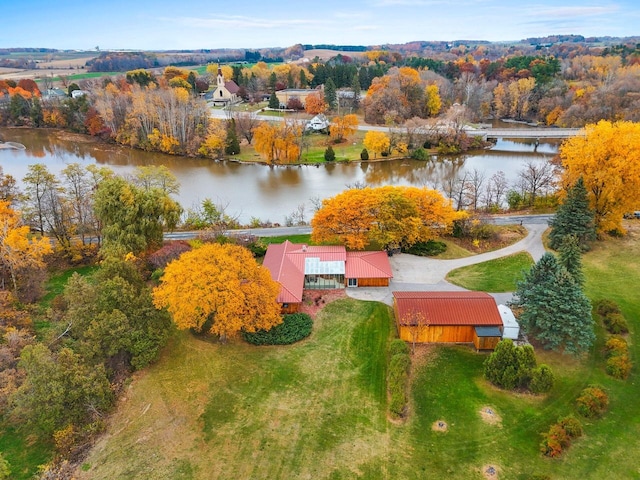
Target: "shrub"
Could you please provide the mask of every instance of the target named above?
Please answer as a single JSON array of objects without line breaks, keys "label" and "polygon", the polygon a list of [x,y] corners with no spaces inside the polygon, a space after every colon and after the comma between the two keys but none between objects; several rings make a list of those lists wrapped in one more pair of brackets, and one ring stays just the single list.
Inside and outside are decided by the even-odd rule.
[{"label": "shrub", "polygon": [[178,241],[167,242],[163,247],[151,254],[148,258],[149,263],[153,269],[157,269],[166,267],[168,263],[175,259],[179,258],[182,253],[191,250],[189,243],[183,240],[176,240]]},{"label": "shrub", "polygon": [[564,450],[569,446],[570,439],[564,428],[559,424],[555,424],[550,427],[549,431],[543,434],[543,440],[540,447],[543,454],[550,457],[555,458],[561,455]]},{"label": "shrub", "polygon": [[592,385],[582,390],[582,391],[577,400],[577,411],[583,416],[587,418],[593,418],[602,415],[608,407],[609,401],[608,396],[602,388],[597,386]]},{"label": "shrub", "polygon": [[260,241],[256,241],[248,244],[246,247],[250,250],[254,257],[262,257],[266,254],[267,248],[265,244]]},{"label": "shrub", "polygon": [[334,161],[336,157],[333,148],[330,146],[328,146],[325,151],[324,153],[324,157],[325,161]]},{"label": "shrub", "polygon": [[483,222],[479,222],[481,223],[475,224],[471,227],[471,236],[475,239],[484,240],[488,240],[494,238],[497,234],[497,226],[495,225]]},{"label": "shrub", "polygon": [[621,337],[615,336],[610,338],[609,338],[605,344],[605,355],[607,358],[618,355],[624,355],[628,354],[628,346],[626,340]]},{"label": "shrub", "polygon": [[609,333],[616,334],[625,334],[629,331],[627,322],[624,316],[620,313],[609,313],[603,317],[603,322],[606,329]]},{"label": "shrub", "polygon": [[369,160],[369,154],[367,149],[365,148],[361,151],[360,156],[361,160],[365,161]]},{"label": "shrub", "polygon": [[616,355],[611,357],[607,360],[605,369],[607,373],[615,378],[620,379],[626,379],[631,371],[632,364],[627,353],[622,355]]},{"label": "shrub", "polygon": [[447,250],[447,246],[444,242],[433,240],[429,240],[426,242],[419,242],[405,249],[405,252],[408,253],[419,256],[435,256]]},{"label": "shrub", "polygon": [[407,391],[410,365],[411,363],[406,342],[394,340],[390,345],[390,352],[396,352],[390,356],[387,380],[387,386],[390,396],[389,411],[395,416],[400,417],[404,415],[407,402]]},{"label": "shrub", "polygon": [[607,299],[599,299],[595,304],[595,309],[598,314],[602,316],[606,316],[612,313],[622,313],[619,307],[616,303],[611,300]]},{"label": "shrub", "polygon": [[583,430],[582,423],[576,418],[572,416],[568,416],[559,420],[558,423],[565,431],[570,439],[581,437],[583,434]]},{"label": "shrub", "polygon": [[420,147],[412,151],[410,155],[410,158],[418,160],[426,160],[430,157],[429,156],[425,149]]},{"label": "shrub", "polygon": [[553,387],[555,380],[554,374],[549,366],[543,364],[533,369],[530,383],[529,384],[529,388],[532,393],[540,394],[549,392]]},{"label": "shrub", "polygon": [[392,357],[399,354],[409,354],[409,348],[406,342],[400,339],[395,339],[390,342],[389,347],[389,356]]},{"label": "shrub", "polygon": [[253,333],[245,332],[242,334],[245,341],[254,345],[282,345],[291,344],[301,340],[310,335],[312,329],[313,321],[309,315],[301,313],[284,315],[283,322],[266,331],[262,330]]}]

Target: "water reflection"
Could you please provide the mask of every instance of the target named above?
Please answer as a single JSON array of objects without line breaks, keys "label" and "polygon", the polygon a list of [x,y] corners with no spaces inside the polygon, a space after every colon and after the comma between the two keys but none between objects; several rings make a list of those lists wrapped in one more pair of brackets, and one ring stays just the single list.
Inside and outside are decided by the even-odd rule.
[{"label": "water reflection", "polygon": [[21,181],[31,164],[44,163],[52,173],[58,174],[67,164],[76,162],[86,166],[93,163],[111,167],[117,174],[129,174],[137,166],[159,164],[168,167],[180,181],[181,189],[178,199],[185,208],[192,207],[207,197],[228,206],[228,213],[239,216],[241,221],[248,222],[251,216],[279,223],[300,204],[306,204],[310,213],[310,198],[327,198],[344,190],[347,185],[366,184],[374,186],[387,185],[411,185],[437,188],[463,172],[475,169],[484,172],[486,179],[501,169],[509,182],[515,182],[518,172],[527,161],[540,161],[552,158],[557,152],[559,142],[546,140],[537,146],[533,140],[500,140],[493,149],[457,156],[449,156],[423,161],[407,159],[398,160],[342,163],[331,163],[324,166],[281,166],[269,167],[257,164],[246,164],[180,157],[134,150],[125,147],[97,143],[85,136],[42,130],[18,129],[0,129],[0,133],[6,141],[15,141],[26,145],[26,150],[0,150],[0,162],[4,171]]}]

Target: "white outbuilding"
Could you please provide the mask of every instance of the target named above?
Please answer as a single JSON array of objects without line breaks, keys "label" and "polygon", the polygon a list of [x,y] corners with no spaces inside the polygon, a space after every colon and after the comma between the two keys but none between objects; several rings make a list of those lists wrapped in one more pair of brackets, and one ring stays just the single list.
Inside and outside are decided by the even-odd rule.
[{"label": "white outbuilding", "polygon": [[502,336],[504,340],[507,338],[515,341],[518,339],[520,327],[513,313],[509,307],[505,305],[498,305],[498,309],[503,325],[503,332]]}]

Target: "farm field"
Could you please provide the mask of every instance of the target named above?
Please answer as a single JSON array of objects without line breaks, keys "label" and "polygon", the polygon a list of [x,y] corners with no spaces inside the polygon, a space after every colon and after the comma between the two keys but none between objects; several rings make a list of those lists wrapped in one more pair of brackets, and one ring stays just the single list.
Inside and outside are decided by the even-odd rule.
[{"label": "farm field", "polygon": [[[223,346],[196,338],[187,333],[177,334],[157,364],[136,376],[109,422],[108,430],[85,461],[79,478],[287,479],[292,478],[334,479],[425,478],[482,479],[490,466],[497,474],[487,478],[528,479],[538,476],[554,479],[635,478],[640,474],[636,461],[640,409],[636,367],[626,382],[606,376],[601,350],[605,337],[598,327],[598,344],[583,359],[537,350],[538,361],[552,366],[558,383],[547,397],[507,393],[493,388],[482,377],[482,364],[486,356],[466,347],[422,347],[413,358],[411,398],[408,419],[401,423],[387,420],[385,386],[386,344],[396,334],[390,310],[382,304],[344,299],[329,304],[318,315],[311,338],[290,347],[252,347],[238,341]],[[608,297],[620,303],[633,333],[637,330],[640,311],[635,286],[640,280],[640,266],[632,260],[640,254],[640,230],[634,224],[627,237],[600,242],[584,258],[588,295],[593,299]],[[540,434],[559,418],[574,412],[574,401],[581,389],[592,383],[603,385],[610,395],[610,410],[599,420],[583,420],[586,436],[577,440],[559,460],[549,460],[539,453]],[[631,340],[631,358],[637,363],[639,347]]]}]

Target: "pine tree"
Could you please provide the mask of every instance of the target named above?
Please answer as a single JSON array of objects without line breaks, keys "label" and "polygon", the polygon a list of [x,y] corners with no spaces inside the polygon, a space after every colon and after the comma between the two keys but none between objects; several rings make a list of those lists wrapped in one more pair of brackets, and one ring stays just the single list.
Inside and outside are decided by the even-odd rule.
[{"label": "pine tree", "polygon": [[324,156],[325,161],[334,161],[335,159],[335,153],[332,147],[330,146],[329,145],[325,151]]},{"label": "pine tree", "polygon": [[359,79],[357,75],[354,75],[352,79],[351,88],[354,96],[353,101],[353,105],[354,109],[358,109],[360,104],[360,98],[361,90],[360,83]]},{"label": "pine tree", "polygon": [[574,278],[557,260],[553,254],[547,252],[530,270],[523,281],[518,284],[515,304],[523,309],[519,319],[522,329],[536,339],[547,349],[562,350],[573,355],[589,348],[595,339],[591,314],[591,304]]},{"label": "pine tree", "polygon": [[308,87],[308,80],[305,71],[302,69],[301,69],[299,74],[300,88],[304,89]]},{"label": "pine tree", "polygon": [[336,86],[334,82],[331,78],[328,78],[324,86],[324,99],[330,110],[336,109],[337,105],[337,97]]},{"label": "pine tree", "polygon": [[563,204],[559,206],[554,217],[549,223],[551,230],[549,234],[549,243],[551,248],[558,250],[562,244],[563,238],[568,235],[575,235],[582,250],[588,250],[590,242],[594,241],[596,237],[596,232],[594,218],[594,214],[590,207],[588,196],[582,177],[577,180],[574,186],[568,189],[566,198]]},{"label": "pine tree", "polygon": [[582,271],[582,264],[581,257],[582,251],[578,240],[575,235],[569,235],[564,237],[564,239],[560,247],[559,254],[559,259],[560,263],[572,276],[578,285],[583,286],[584,284],[584,275]]},{"label": "pine tree", "polygon": [[279,109],[280,107],[280,102],[276,95],[275,91],[274,93],[272,93],[269,99],[268,106],[269,108],[274,109]]},{"label": "pine tree", "polygon": [[236,130],[235,119],[232,118],[228,123],[227,128],[227,133],[225,145],[225,154],[230,155],[235,155],[240,153],[240,146]]}]

